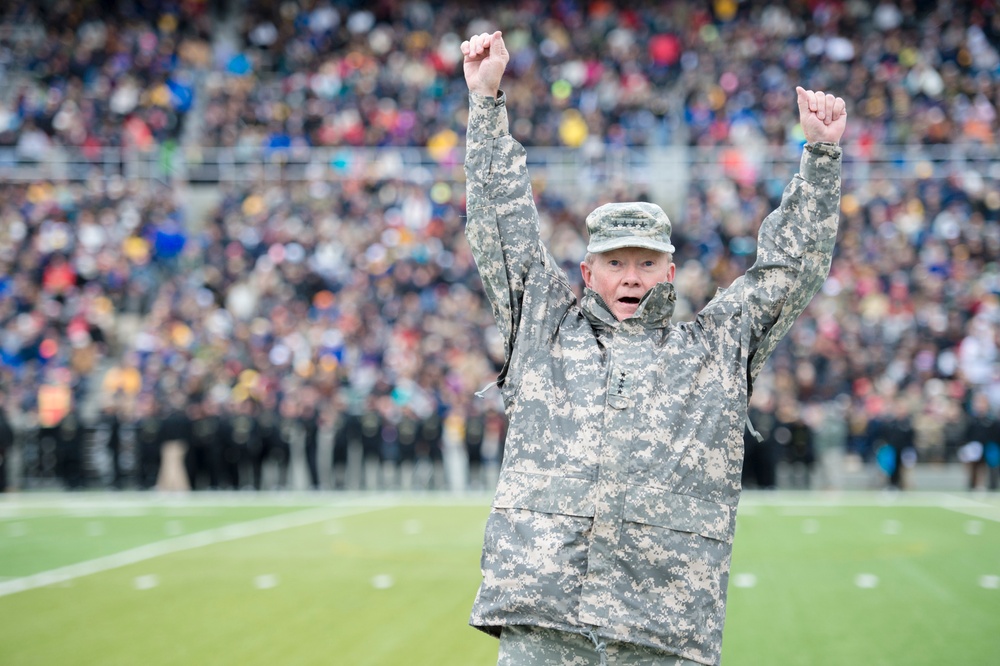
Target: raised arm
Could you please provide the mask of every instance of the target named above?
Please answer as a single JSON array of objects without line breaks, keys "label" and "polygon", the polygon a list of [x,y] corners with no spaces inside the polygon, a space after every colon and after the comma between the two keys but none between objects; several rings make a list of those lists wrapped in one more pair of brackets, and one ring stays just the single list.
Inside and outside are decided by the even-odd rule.
[{"label": "raised arm", "polygon": [[841,149],[838,144],[845,130],[847,114],[842,98],[797,87],[796,91],[801,125],[807,142],[801,159],[799,171],[786,186],[779,207],[766,217],[759,230],[756,261],[747,273],[722,292],[703,311],[704,315],[736,309],[743,310],[745,342],[749,356],[749,380],[753,380],[775,347],[823,284],[828,274],[839,222]]},{"label": "raised arm", "polygon": [[796,87],[801,126],[806,140],[799,172],[787,186],[778,209],[766,218],[760,229],[756,262],[748,273],[752,298],[757,307],[751,316],[750,379],[754,379],[777,344],[821,287],[828,274],[838,227],[841,187],[841,152],[839,142],[845,130],[847,115],[844,100],[831,94]]},{"label": "raised arm", "polygon": [[[528,174],[524,148],[510,135],[504,95],[498,88],[509,57],[501,33],[475,35],[462,44],[465,77],[470,93],[470,107],[465,166],[467,191],[467,219],[466,234],[499,329],[504,339],[507,363],[498,380],[502,386],[508,369],[517,336],[521,333],[525,310],[535,307],[544,307],[540,299],[526,295],[526,286],[534,275],[539,277],[535,284],[554,285],[567,282],[565,276],[548,254],[540,240],[538,218]],[[547,279],[541,279],[542,272],[550,274]]]}]

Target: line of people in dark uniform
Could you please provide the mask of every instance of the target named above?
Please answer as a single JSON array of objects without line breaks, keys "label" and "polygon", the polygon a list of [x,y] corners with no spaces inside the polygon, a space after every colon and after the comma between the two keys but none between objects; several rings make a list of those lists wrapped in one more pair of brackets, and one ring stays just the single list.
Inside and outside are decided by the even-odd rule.
[{"label": "line of people in dark uniform", "polygon": [[777,411],[772,408],[760,408],[753,406],[749,411],[749,423],[754,429],[746,428],[744,434],[744,463],[742,477],[743,487],[748,488],[773,489],[778,488],[778,468],[780,461],[787,463],[789,470],[789,481],[794,489],[807,489],[811,486],[812,469],[816,460],[816,455],[813,431],[804,421],[799,410]]},{"label": "line of people in dark uniform", "polygon": [[[342,408],[320,409],[315,404],[269,398],[222,403],[208,397],[189,401],[180,396],[159,408],[150,395],[137,398],[131,411],[108,405],[91,428],[95,447],[107,450],[109,485],[115,488],[164,489],[290,489],[290,465],[295,451],[302,451],[310,489],[444,489],[446,485],[443,461],[445,415],[434,412],[421,416],[409,407],[392,408],[387,397],[371,397],[357,414]],[[501,411],[477,408],[461,418],[459,438],[467,454],[469,487],[485,487],[483,465],[501,460],[505,423]],[[86,428],[78,414],[72,410],[58,425],[39,431],[38,446],[52,451],[56,457],[55,474],[70,490],[86,486],[88,474],[84,458]],[[172,443],[183,448],[184,487],[165,487],[165,452]],[[348,469],[350,459],[361,461]],[[328,476],[321,466],[330,465]]]},{"label": "line of people in dark uniform", "polygon": [[[856,456],[861,462],[874,462],[884,478],[886,488],[901,490],[907,486],[906,471],[918,462],[961,462],[967,470],[967,489],[1000,490],[1000,418],[993,409],[986,394],[978,391],[970,396],[966,410],[960,416],[942,425],[942,441],[937,447],[921,450],[918,445],[918,430],[908,401],[903,396],[885,401],[881,413],[869,419],[842,404],[831,412],[834,403],[828,403],[826,417],[818,424],[809,422],[800,404],[775,405],[773,400],[754,401],[749,410],[749,426],[744,433],[745,457],[742,478],[744,488],[774,489],[780,486],[801,489],[814,487],[814,475],[825,452],[835,451]],[[779,469],[784,464],[788,478],[779,484]]]},{"label": "line of people in dark uniform", "polygon": [[[21,485],[21,480],[8,478],[13,449],[21,442],[22,466],[30,477],[54,476],[68,490],[100,484],[84,453],[89,438],[108,455],[106,483],[115,488],[159,488],[165,443],[178,441],[184,446],[183,471],[191,489],[288,488],[293,446],[297,441],[307,466],[308,487],[342,489],[442,488],[445,484],[441,469],[447,415],[435,414],[422,418],[409,409],[386,410],[386,397],[369,399],[364,409],[353,413],[339,404],[324,410],[309,402],[250,400],[225,404],[209,398],[180,399],[159,409],[150,397],[142,396],[130,411],[114,406],[106,408],[95,423],[88,423],[73,409],[57,424],[39,428],[29,437],[19,434],[14,420],[0,404],[0,491]],[[887,487],[904,488],[903,470],[917,458],[915,428],[907,411],[898,403],[882,417],[869,421],[864,429],[865,448],[862,452],[851,438],[850,420],[839,415],[817,430],[803,419],[801,412],[786,413],[772,405],[751,407],[750,420],[756,432],[746,431],[743,484],[748,488],[813,487],[823,451],[855,453],[865,462],[876,458],[876,449],[883,448],[892,458],[884,468]],[[945,450],[937,455],[944,461],[960,461],[968,469],[968,488],[1000,489],[1000,418],[994,415],[983,393],[970,400],[969,411],[954,427]],[[502,412],[474,405],[458,409],[458,443],[465,448],[468,488],[486,488],[493,482],[486,468],[502,460],[505,422]],[[779,484],[778,465],[785,464],[789,477]],[[351,456],[357,461],[354,478],[349,478],[348,465]]]},{"label": "line of people in dark uniform", "polygon": [[290,435],[293,427],[306,427],[307,419],[286,419],[268,403],[259,405],[247,399],[226,410],[214,400],[197,400],[187,404],[173,402],[165,409],[158,409],[149,397],[143,396],[137,401],[134,417],[123,414],[115,407],[106,408],[97,424],[97,439],[107,447],[111,460],[111,484],[117,488],[133,486],[143,489],[156,488],[163,472],[163,449],[168,442],[179,442],[184,449],[183,464],[189,488],[232,489],[263,487],[263,470],[266,463],[274,462],[279,472],[278,486],[286,485],[290,455]]}]

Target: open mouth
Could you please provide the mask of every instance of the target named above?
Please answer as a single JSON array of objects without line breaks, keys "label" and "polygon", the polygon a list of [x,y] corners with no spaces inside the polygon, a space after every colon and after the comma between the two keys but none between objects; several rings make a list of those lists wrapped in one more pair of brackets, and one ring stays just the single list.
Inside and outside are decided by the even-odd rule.
[{"label": "open mouth", "polygon": [[636,297],[623,297],[618,299],[620,303],[636,305],[640,302],[640,298]]}]

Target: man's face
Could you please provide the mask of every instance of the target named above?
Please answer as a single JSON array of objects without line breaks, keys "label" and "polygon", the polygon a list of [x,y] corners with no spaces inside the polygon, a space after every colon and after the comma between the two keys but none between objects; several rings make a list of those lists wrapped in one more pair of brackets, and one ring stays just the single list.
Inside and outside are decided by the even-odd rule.
[{"label": "man's face", "polygon": [[641,297],[658,282],[673,282],[675,267],[669,254],[643,248],[627,247],[593,255],[591,263],[581,262],[581,272],[586,286],[599,294],[618,320],[622,321],[634,315]]}]

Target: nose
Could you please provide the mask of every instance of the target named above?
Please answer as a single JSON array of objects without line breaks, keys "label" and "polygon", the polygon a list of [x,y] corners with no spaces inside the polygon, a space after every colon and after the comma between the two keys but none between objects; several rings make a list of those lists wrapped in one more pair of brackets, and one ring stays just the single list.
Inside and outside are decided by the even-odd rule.
[{"label": "nose", "polygon": [[639,274],[636,266],[632,265],[627,265],[623,275],[623,283],[629,285],[636,285],[640,284]]}]

